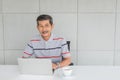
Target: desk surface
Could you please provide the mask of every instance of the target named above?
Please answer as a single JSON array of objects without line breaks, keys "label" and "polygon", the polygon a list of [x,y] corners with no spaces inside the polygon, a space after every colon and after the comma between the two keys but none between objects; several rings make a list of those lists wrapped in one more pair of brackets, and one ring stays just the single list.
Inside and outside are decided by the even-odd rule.
[{"label": "desk surface", "polygon": [[57,80],[120,80],[120,66],[74,66],[73,68],[72,66],[73,72],[73,73],[71,77],[65,77],[61,74],[59,74],[63,72],[59,72],[62,70],[56,71],[57,72],[53,75],[55,76],[54,79]]},{"label": "desk surface", "polygon": [[20,74],[19,72],[18,65],[0,65],[0,80],[53,80],[53,76],[47,76],[39,75],[41,76],[35,75],[28,75]]},{"label": "desk surface", "polygon": [[0,80],[120,80],[120,66],[74,66],[70,67],[73,69],[73,73],[72,76],[68,77],[64,77],[62,73],[62,70],[60,69],[56,70],[54,75],[52,76],[47,76],[39,75],[41,76],[29,75],[24,75],[19,73],[18,66],[16,65],[0,65]]}]

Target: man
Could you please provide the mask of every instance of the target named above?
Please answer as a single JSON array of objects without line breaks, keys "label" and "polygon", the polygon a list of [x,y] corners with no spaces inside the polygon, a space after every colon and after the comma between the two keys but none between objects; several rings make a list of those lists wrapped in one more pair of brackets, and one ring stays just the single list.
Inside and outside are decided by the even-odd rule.
[{"label": "man", "polygon": [[30,40],[30,42],[26,45],[23,57],[24,58],[32,57],[33,56],[37,58],[47,58],[52,59],[52,68],[55,69],[69,65],[71,63],[71,59],[70,52],[69,52],[67,44],[64,38],[54,35],[52,32],[53,26],[54,28],[52,17],[49,15],[40,15],[39,17],[38,15],[37,22],[37,28],[40,34],[37,35],[32,38],[32,40]]}]

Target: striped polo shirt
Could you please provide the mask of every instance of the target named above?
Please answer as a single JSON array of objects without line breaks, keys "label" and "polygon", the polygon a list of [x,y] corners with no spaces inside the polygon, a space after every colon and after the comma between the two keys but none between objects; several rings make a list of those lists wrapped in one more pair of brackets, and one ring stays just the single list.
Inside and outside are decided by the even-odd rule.
[{"label": "striped polo shirt", "polygon": [[69,50],[68,51],[68,46],[66,40],[62,37],[57,36],[53,34],[51,34],[51,36],[49,40],[47,41],[46,41],[42,38],[40,34],[36,35],[29,41],[29,42],[26,46],[25,48],[23,57],[28,57],[43,58],[47,58],[52,59],[52,62],[55,63],[60,62],[62,61],[62,57],[64,58],[69,57],[71,56]]}]

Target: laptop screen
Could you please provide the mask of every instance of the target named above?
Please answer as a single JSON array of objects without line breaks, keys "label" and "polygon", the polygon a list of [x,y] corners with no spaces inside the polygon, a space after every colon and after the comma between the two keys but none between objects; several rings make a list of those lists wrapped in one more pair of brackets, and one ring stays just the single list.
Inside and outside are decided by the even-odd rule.
[{"label": "laptop screen", "polygon": [[21,74],[25,74],[38,75],[52,75],[53,74],[52,69],[52,64],[51,59],[43,59],[29,58],[18,58],[18,60],[19,70]]}]

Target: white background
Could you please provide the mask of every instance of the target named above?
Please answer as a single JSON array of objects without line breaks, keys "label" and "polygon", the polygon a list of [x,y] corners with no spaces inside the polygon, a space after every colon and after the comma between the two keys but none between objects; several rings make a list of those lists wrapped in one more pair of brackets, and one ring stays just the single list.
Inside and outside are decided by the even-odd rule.
[{"label": "white background", "polygon": [[22,56],[23,51],[25,46],[32,36],[38,33],[37,29],[36,28],[36,19],[38,15],[43,14],[48,14],[52,16],[54,20],[54,23],[55,27],[53,32],[57,34],[63,35],[66,39],[67,40],[71,41],[71,48],[72,60],[75,64],[82,65],[120,65],[120,0],[0,0],[0,64],[17,64],[17,58]]}]

